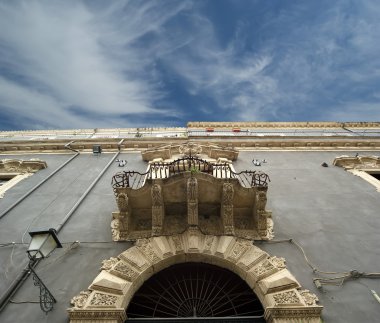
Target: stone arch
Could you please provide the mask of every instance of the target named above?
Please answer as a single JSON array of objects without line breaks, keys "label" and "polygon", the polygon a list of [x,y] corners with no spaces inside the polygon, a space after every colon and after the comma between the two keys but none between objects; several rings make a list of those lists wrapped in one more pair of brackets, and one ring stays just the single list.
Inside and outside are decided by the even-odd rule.
[{"label": "stone arch", "polygon": [[134,294],[147,279],[161,270],[177,263],[194,262],[202,262],[212,264],[230,270],[242,278],[252,289],[263,305],[267,322],[320,322],[320,315],[323,307],[316,304],[318,298],[307,290],[302,290],[300,285],[291,273],[286,269],[285,260],[268,254],[247,240],[225,235],[217,236],[203,234],[196,228],[190,228],[183,233],[176,235],[155,237],[138,240],[134,246],[121,253],[118,257],[103,261],[103,265],[100,273],[91,284],[88,289],[72,299],[73,308],[68,309],[71,323],[92,322],[123,323],[126,319],[125,310]]}]

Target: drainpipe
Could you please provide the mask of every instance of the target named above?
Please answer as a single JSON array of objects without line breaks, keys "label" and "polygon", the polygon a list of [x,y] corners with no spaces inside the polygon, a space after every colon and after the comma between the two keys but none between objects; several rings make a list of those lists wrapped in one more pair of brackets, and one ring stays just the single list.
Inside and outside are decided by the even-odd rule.
[{"label": "drainpipe", "polygon": [[33,192],[48,180],[64,167],[76,157],[80,154],[79,153],[78,151],[73,149],[69,146],[72,142],[69,143],[65,145],[65,149],[66,148],[76,152],[76,154],[68,160],[65,162],[58,168],[47,177],[40,182],[27,192],[15,202],[4,211],[0,214],[0,219],[1,219],[11,210],[21,202]]},{"label": "drainpipe", "polygon": [[[28,266],[26,266],[17,276],[11,284],[5,293],[1,296],[0,301],[0,313],[5,307],[11,298],[22,285],[23,283],[28,277],[30,273]],[[22,197],[9,207],[0,215],[0,219],[3,217],[11,210],[28,196],[39,187],[53,176],[79,155],[79,151],[75,150],[70,147],[70,144],[75,141],[70,141],[72,142],[67,143],[64,147],[77,153],[64,163],[52,173],[47,177],[22,196]],[[35,268],[39,261],[39,259],[31,265]]]},{"label": "drainpipe", "polygon": [[97,183],[102,176],[120,153],[120,151],[118,151],[108,163],[101,172],[90,185],[87,189],[75,204],[71,209],[65,216],[63,220],[58,226],[56,230],[58,233],[63,227],[82,202],[87,196],[92,189]]},{"label": "drainpipe", "polygon": [[[27,265],[19,274],[8,289],[3,295],[0,300],[0,312],[3,310],[13,296],[22,285],[31,273]],[[64,226],[85,198],[102,176],[109,167],[120,153],[120,151],[118,151],[109,162],[102,171],[95,179],[71,209],[65,216],[63,220],[56,229],[58,233]],[[38,261],[33,264],[33,268],[37,267]],[[119,142],[119,146],[123,141],[124,139]],[[76,154],[73,158],[77,156]]]}]

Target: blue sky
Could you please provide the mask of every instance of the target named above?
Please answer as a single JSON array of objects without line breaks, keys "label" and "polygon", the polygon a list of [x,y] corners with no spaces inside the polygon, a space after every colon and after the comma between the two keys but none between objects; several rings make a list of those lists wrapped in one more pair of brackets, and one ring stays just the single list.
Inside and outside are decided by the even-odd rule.
[{"label": "blue sky", "polygon": [[0,0],[0,130],[162,126],[182,126],[191,121],[380,121],[380,2],[368,0],[268,1],[261,0],[145,1],[108,1]]}]

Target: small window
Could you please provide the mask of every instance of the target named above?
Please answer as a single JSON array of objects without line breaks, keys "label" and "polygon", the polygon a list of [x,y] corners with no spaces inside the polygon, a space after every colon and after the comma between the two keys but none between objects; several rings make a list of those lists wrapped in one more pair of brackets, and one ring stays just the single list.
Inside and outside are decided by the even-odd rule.
[{"label": "small window", "polygon": [[380,171],[367,171],[367,173],[376,179],[380,181]]}]

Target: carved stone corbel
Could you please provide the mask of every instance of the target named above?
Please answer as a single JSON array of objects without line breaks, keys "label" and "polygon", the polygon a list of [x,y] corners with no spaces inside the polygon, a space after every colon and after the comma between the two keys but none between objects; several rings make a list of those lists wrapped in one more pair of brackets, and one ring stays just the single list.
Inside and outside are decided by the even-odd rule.
[{"label": "carved stone corbel", "polygon": [[196,178],[194,177],[190,177],[187,182],[187,198],[188,220],[188,225],[193,226],[197,226],[198,224],[198,182]]},{"label": "carved stone corbel", "polygon": [[119,240],[124,238],[128,235],[129,231],[130,211],[129,201],[128,196],[126,193],[123,192],[118,194],[116,199],[119,211],[120,212],[114,212],[113,215],[114,219],[112,227],[113,229],[113,235],[114,240]]},{"label": "carved stone corbel", "polygon": [[164,216],[164,206],[161,186],[157,184],[154,184],[151,189],[152,207],[152,234],[153,236],[157,236],[161,234],[162,233],[162,229]]},{"label": "carved stone corbel", "polygon": [[234,191],[233,184],[231,183],[224,183],[223,186],[222,193],[221,214],[222,221],[224,229],[224,234],[231,235],[235,234],[234,233],[233,212],[234,205],[233,204]]}]

